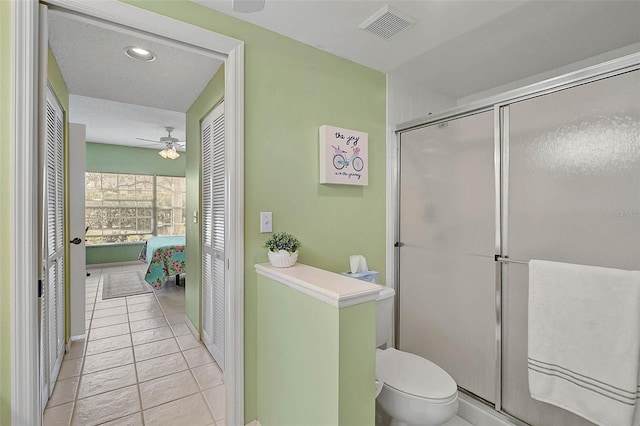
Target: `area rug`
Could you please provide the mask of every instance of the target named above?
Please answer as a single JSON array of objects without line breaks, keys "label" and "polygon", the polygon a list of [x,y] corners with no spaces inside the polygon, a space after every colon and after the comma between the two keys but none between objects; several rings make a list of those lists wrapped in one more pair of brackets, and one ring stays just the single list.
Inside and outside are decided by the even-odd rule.
[{"label": "area rug", "polygon": [[137,271],[130,271],[126,272],[116,272],[107,274],[104,276],[102,300],[145,293],[149,293],[153,291],[150,285],[145,281],[141,272]]}]

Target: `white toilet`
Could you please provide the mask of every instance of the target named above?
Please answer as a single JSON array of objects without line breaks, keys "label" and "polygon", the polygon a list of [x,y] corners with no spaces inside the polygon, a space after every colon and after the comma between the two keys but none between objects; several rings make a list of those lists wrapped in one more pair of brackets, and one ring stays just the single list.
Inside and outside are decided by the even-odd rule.
[{"label": "white toilet", "polygon": [[405,352],[399,351],[391,347],[393,304],[395,292],[392,288],[384,287],[377,300],[376,315],[376,346],[379,348],[386,345],[388,349],[376,351],[376,375],[377,385],[376,390],[377,404],[391,419],[391,426],[435,426],[444,424],[456,414],[458,409],[458,396],[456,383],[447,372],[427,359]]}]

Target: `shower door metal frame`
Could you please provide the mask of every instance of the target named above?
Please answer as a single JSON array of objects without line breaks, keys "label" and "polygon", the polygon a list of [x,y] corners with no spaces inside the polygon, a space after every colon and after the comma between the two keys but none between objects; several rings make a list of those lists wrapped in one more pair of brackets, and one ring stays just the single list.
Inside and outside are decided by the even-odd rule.
[{"label": "shower door metal frame", "polygon": [[[495,300],[496,332],[496,393],[493,409],[516,424],[525,424],[518,419],[502,411],[502,336],[505,320],[502,316],[503,279],[504,269],[507,263],[528,264],[526,260],[509,259],[507,238],[508,234],[509,170],[509,106],[514,103],[630,72],[640,70],[640,53],[636,53],[517,89],[462,106],[447,110],[441,113],[413,120],[397,125],[395,129],[396,139],[396,173],[394,177],[394,184],[396,205],[394,223],[394,280],[396,284],[395,313],[395,346],[399,347],[400,337],[400,295],[401,291],[400,270],[400,235],[401,137],[403,133],[483,112],[494,111],[495,219],[495,251],[494,255],[496,270]],[[474,399],[487,404],[484,400],[466,391]]]}]

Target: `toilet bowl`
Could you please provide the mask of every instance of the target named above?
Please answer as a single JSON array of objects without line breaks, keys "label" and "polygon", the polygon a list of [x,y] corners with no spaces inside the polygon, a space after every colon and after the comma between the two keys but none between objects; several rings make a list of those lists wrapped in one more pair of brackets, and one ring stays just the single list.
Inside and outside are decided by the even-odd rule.
[{"label": "toilet bowl", "polygon": [[383,382],[382,389],[377,399],[378,404],[391,418],[391,426],[435,426],[444,424],[456,414],[458,409],[458,396],[456,383],[443,369],[430,361],[416,355],[390,348],[383,351],[376,351],[376,368],[378,372],[378,379]]},{"label": "toilet bowl", "polygon": [[391,420],[391,426],[436,426],[444,424],[456,414],[458,409],[458,395],[456,383],[446,371],[432,362],[417,355],[397,350],[391,347],[391,332],[394,290],[385,286],[378,298],[376,308],[376,346],[389,348],[384,350],[376,349],[376,399],[378,407],[383,410]]}]

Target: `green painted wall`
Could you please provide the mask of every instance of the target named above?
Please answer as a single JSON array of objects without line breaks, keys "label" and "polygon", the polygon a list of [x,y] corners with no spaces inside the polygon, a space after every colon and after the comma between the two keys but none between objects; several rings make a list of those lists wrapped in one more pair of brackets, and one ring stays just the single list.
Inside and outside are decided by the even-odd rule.
[{"label": "green painted wall", "polygon": [[332,425],[373,425],[375,414],[375,301],[340,309],[336,308],[268,278],[257,275],[257,418],[263,426]]},{"label": "green painted wall", "polygon": [[375,375],[376,361],[375,357],[376,329],[375,325],[376,309],[376,302],[372,301],[339,310],[339,349],[340,357],[339,372],[339,425],[375,425]]},{"label": "green painted wall", "polygon": [[200,320],[201,306],[200,301],[201,297],[201,222],[195,223],[191,219],[194,211],[200,212],[201,205],[200,189],[201,175],[201,161],[200,122],[224,97],[224,65],[216,73],[187,112],[186,116],[187,126],[186,136],[189,149],[186,157],[187,165],[186,169],[187,191],[186,258],[186,267],[189,277],[189,285],[185,287],[185,313],[197,328],[201,328]]},{"label": "green painted wall", "polygon": [[144,243],[127,243],[123,244],[119,244],[99,246],[91,246],[86,248],[86,264],[90,265],[112,263],[127,262],[136,261],[142,249]]},{"label": "green painted wall", "polygon": [[[4,59],[0,61],[0,150],[8,153],[11,149],[10,115],[11,103],[11,61],[4,58],[11,58],[11,6],[12,2],[0,1],[0,58]],[[11,304],[11,287],[13,283],[6,279],[0,281],[0,425],[7,425],[11,424]],[[10,192],[13,182],[13,177],[10,173],[10,155],[1,155],[0,160],[0,248],[0,270],[7,271],[11,269],[11,251],[7,250],[11,242],[10,234],[12,225],[10,219]]]},{"label": "green painted wall", "polygon": [[[166,160],[158,155],[158,149],[138,148],[87,142],[86,147],[86,171],[96,172],[129,173],[172,176],[185,176],[186,157],[183,153],[177,160]],[[137,244],[128,243],[103,246],[92,246],[86,248],[86,261],[87,265],[110,263],[136,261],[142,248],[143,243]]]},{"label": "green painted wall", "polygon": [[[273,211],[274,230],[286,230],[295,234],[303,243],[299,262],[334,271],[348,270],[348,255],[363,254],[367,257],[370,268],[380,271],[380,276],[385,277],[385,126],[386,80],[383,74],[261,28],[184,0],[152,2],[141,0],[126,0],[131,4],[245,41],[245,404],[245,420],[250,421],[257,416],[256,375],[256,309],[257,285],[253,264],[266,261],[266,252],[262,246],[267,236],[259,233],[259,211]],[[369,187],[356,187],[318,184],[318,127],[327,124],[369,132]]]},{"label": "green painted wall", "polygon": [[151,175],[155,174],[169,176],[185,176],[186,160],[184,153],[176,160],[170,160],[164,159],[158,155],[159,149],[136,148],[132,147],[88,142],[86,145],[86,170],[96,172],[127,173],[147,174]]}]

